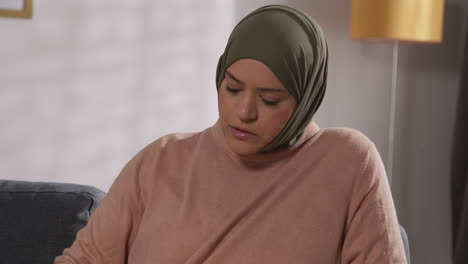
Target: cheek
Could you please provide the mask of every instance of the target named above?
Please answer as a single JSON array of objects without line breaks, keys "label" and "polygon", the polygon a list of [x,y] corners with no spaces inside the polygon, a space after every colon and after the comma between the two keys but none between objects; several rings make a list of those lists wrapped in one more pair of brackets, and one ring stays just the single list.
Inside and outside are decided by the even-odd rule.
[{"label": "cheek", "polygon": [[268,120],[265,120],[266,126],[269,126],[268,127],[267,131],[271,131],[270,136],[269,134],[270,137],[275,136],[281,131],[293,114],[294,113],[294,109],[285,109],[281,111],[275,111],[274,113],[270,114]]},{"label": "cheek", "polygon": [[274,117],[276,127],[280,130],[285,126],[291,115],[291,112],[289,111],[285,111],[283,112],[277,113]]},{"label": "cheek", "polygon": [[218,107],[219,113],[220,115],[224,112],[223,108],[224,109],[226,104],[224,96],[222,92],[222,91],[221,87],[220,90],[218,92]]},{"label": "cheek", "polygon": [[230,113],[231,113],[230,109],[232,108],[231,103],[231,102],[227,96],[229,96],[223,87],[224,86],[221,86],[219,91],[218,92],[218,109],[219,115],[221,119],[226,119],[229,114]]}]

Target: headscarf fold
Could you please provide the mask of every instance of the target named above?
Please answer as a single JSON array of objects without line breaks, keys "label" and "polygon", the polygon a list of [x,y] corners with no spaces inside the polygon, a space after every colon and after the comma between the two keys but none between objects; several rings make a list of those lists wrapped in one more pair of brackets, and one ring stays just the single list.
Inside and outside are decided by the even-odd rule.
[{"label": "headscarf fold", "polygon": [[216,77],[216,83],[218,91],[225,74],[226,69],[236,61],[240,59],[249,58],[257,60],[269,67],[296,100],[297,108],[282,130],[262,151],[265,152],[292,145],[298,140],[316,112],[322,101],[326,89],[328,62],[328,49],[324,34],[317,22],[308,15],[298,10],[282,5],[268,5],[260,8],[249,14],[238,23],[231,34],[225,49],[218,62]]}]

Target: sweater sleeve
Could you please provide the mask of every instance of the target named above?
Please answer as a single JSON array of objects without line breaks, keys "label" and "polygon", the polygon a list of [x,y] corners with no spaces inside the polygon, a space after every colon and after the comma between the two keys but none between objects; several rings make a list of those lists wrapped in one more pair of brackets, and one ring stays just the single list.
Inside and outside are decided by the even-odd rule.
[{"label": "sweater sleeve", "polygon": [[351,203],[349,208],[342,254],[341,263],[346,264],[368,263],[375,264],[406,263],[406,259],[402,240],[400,235],[400,231],[394,204],[383,164],[375,146],[372,144],[366,155],[363,166],[361,175],[354,180],[352,194]]},{"label": "sweater sleeve", "polygon": [[70,248],[64,250],[62,256],[56,257],[54,264],[74,264],[97,263],[126,263],[128,253],[137,231],[144,208],[144,193],[142,181],[143,160],[145,156],[145,149],[131,159],[123,169],[112,185],[108,193],[99,206],[92,215],[87,225],[78,232],[76,239]]}]

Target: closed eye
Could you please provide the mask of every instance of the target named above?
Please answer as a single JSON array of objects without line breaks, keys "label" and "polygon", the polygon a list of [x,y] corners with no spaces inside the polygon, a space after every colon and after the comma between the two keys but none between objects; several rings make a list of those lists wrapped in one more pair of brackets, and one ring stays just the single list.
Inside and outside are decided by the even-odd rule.
[{"label": "closed eye", "polygon": [[[266,105],[271,106],[275,106],[280,102],[278,101],[268,100],[264,98],[260,97],[261,99]],[[241,89],[237,89],[227,86],[226,85],[226,90],[230,93],[234,95],[236,95],[243,90]]]},{"label": "closed eye", "polygon": [[226,90],[230,93],[234,94],[238,94],[241,90],[239,89],[234,89],[228,86],[226,86]]},{"label": "closed eye", "polygon": [[280,101],[273,101],[267,100],[263,98],[262,99],[262,100],[266,105],[273,106],[277,105],[279,102]]}]

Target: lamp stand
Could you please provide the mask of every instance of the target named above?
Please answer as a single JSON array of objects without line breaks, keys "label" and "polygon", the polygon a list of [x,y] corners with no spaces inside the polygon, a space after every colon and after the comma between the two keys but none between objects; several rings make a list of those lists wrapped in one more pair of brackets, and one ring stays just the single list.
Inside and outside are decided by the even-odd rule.
[{"label": "lamp stand", "polygon": [[398,50],[399,44],[398,40],[394,40],[393,42],[392,75],[391,93],[390,110],[390,116],[389,118],[390,122],[389,129],[389,134],[387,168],[387,174],[390,186],[392,186],[393,174],[393,169],[394,147],[395,121],[396,99],[397,77],[398,77],[397,73],[398,59]]}]

